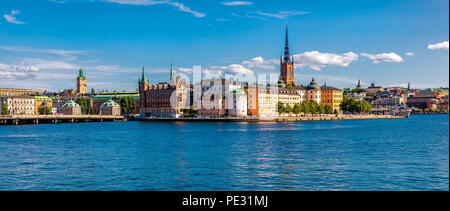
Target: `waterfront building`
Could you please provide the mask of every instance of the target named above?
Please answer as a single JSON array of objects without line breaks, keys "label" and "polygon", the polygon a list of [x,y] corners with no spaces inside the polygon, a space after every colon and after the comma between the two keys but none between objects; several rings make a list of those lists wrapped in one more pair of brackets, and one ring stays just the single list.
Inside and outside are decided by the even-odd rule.
[{"label": "waterfront building", "polygon": [[34,96],[35,108],[35,114],[38,115],[39,113],[39,107],[43,106],[46,107],[52,108],[53,106],[53,101],[50,97],[44,96]]},{"label": "waterfront building", "polygon": [[258,93],[259,89],[254,86],[256,85],[254,85],[250,87],[249,86],[245,87],[245,91],[247,94],[247,115],[250,116],[258,116],[259,114],[258,106],[259,102],[258,97]]},{"label": "waterfront building", "polygon": [[278,91],[278,87],[267,86],[262,86],[257,89],[258,97],[258,116],[262,118],[274,118],[278,117],[278,106],[277,106],[279,101],[278,96],[279,98]]},{"label": "waterfront building", "polygon": [[0,107],[4,104],[6,104],[9,111],[10,111],[10,115],[35,115],[35,98],[31,96],[0,96]]},{"label": "waterfront building", "polygon": [[78,93],[83,95],[87,93],[87,80],[85,74],[84,76],[84,71],[82,67],[79,71],[79,76],[77,78],[77,91]]},{"label": "waterfront building", "polygon": [[70,100],[68,102],[63,105],[62,111],[63,115],[81,115],[81,109],[80,105],[75,102],[76,101]]},{"label": "waterfront building", "polygon": [[326,105],[330,106],[331,107],[333,112],[339,112],[341,111],[340,104],[342,103],[343,97],[343,90],[341,90],[337,88],[329,86],[326,86],[326,83],[325,85],[321,87],[321,104],[325,106]]},{"label": "waterfront building", "polygon": [[373,108],[383,108],[398,107],[402,107],[406,105],[406,101],[404,96],[391,96],[393,97],[380,98],[375,100],[371,103]]},{"label": "waterfront building", "polygon": [[300,102],[298,103],[301,103],[306,100],[306,95],[307,87],[306,87],[302,85],[298,86],[295,86],[293,87],[296,92],[297,90],[297,94],[298,93],[300,97]]},{"label": "waterfront building", "polygon": [[314,78],[313,78],[310,84],[307,86],[306,91],[306,100],[309,101],[314,101],[318,103],[319,105],[321,102],[321,91],[320,86],[317,85]]},{"label": "waterfront building", "polygon": [[136,103],[135,111],[132,113],[137,114],[139,113],[139,108],[141,108],[140,103],[140,95],[139,91],[128,91],[124,92],[102,92],[98,94],[92,98],[93,105],[93,109],[94,113],[99,113],[101,105],[106,102],[110,100],[112,100],[118,104],[120,105],[121,101],[124,97],[130,97],[134,99]]},{"label": "waterfront building", "polygon": [[111,99],[107,101],[100,106],[100,115],[106,115],[119,116],[121,113],[121,109],[120,105]]},{"label": "waterfront building", "polygon": [[150,85],[149,80],[145,76],[144,68],[143,71],[142,76],[139,81],[140,107],[140,114],[147,116],[161,117],[174,118],[180,118],[183,114],[183,109],[188,108],[189,106],[188,98],[189,90],[189,84],[180,77],[175,75],[173,71],[173,65],[171,68],[170,83],[166,83],[164,82],[152,85]]},{"label": "waterfront building", "polygon": [[226,111],[232,107],[227,105],[227,98],[232,97],[230,94],[235,90],[239,90],[243,88],[242,83],[236,80],[232,79],[206,79],[193,85],[194,93],[193,103],[194,107],[198,110],[198,115],[204,117],[217,118],[221,117],[226,116],[228,111]]},{"label": "waterfront building", "polygon": [[286,85],[295,86],[294,66],[294,57],[291,57],[290,54],[289,44],[288,35],[288,29],[286,25],[286,37],[284,50],[284,54],[285,55],[280,58],[280,81],[281,81]]},{"label": "waterfront building", "polygon": [[45,91],[41,89],[25,89],[7,88],[0,88],[0,96],[14,96],[31,95],[41,95],[45,93]]},{"label": "waterfront building", "polygon": [[247,94],[244,90],[238,89],[236,89],[231,92],[227,102],[228,104],[228,115],[232,117],[246,117],[247,115],[247,101],[248,99]]},{"label": "waterfront building", "polygon": [[[277,91],[278,93],[278,101],[284,104],[284,105],[288,105],[291,107],[292,107],[296,104],[301,103],[300,96],[296,90],[280,87],[279,87]],[[278,105],[278,102],[277,103]]]}]

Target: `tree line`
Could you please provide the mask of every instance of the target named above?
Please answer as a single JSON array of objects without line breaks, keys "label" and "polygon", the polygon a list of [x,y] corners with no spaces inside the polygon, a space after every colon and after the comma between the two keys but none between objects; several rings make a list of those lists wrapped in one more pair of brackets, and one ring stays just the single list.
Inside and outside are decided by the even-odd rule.
[{"label": "tree line", "polygon": [[297,114],[302,114],[300,113],[309,114],[331,114],[334,112],[331,106],[327,105],[323,105],[311,100],[312,101],[304,101],[301,103],[297,103],[293,105],[295,106],[286,105],[281,102],[278,102],[278,113],[281,114],[292,114],[290,113]]}]

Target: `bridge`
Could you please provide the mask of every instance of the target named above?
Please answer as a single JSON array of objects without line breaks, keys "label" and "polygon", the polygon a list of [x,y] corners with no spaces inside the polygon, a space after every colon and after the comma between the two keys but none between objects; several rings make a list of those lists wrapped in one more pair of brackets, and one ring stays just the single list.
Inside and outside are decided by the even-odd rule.
[{"label": "bridge", "polygon": [[124,121],[127,119],[123,116],[119,116],[97,115],[11,115],[9,116],[0,116],[0,125],[8,125],[31,124],[47,124],[70,123],[80,123],[94,122],[117,121]]}]

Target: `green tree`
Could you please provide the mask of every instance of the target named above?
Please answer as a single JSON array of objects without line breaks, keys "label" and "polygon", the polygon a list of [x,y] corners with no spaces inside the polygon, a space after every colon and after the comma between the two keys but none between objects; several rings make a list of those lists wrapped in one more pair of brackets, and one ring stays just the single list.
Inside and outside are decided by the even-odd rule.
[{"label": "green tree", "polygon": [[331,106],[327,105],[325,105],[324,108],[326,114],[332,114],[333,112],[333,110]]},{"label": "green tree", "polygon": [[122,98],[120,103],[122,112],[122,114],[131,114],[135,112],[136,107],[136,103],[135,99],[129,96],[127,96]]},{"label": "green tree", "polygon": [[93,87],[91,90],[91,95],[95,95],[95,91]]},{"label": "green tree", "polygon": [[52,110],[49,106],[39,106],[38,109],[39,114],[42,115],[47,115],[51,114]]},{"label": "green tree", "polygon": [[302,112],[302,108],[301,104],[297,103],[296,103],[293,108],[292,111],[294,114],[300,114]]},{"label": "green tree", "polygon": [[10,113],[10,112],[6,104],[7,103],[3,103],[1,107],[1,114],[4,115],[9,115]]},{"label": "green tree", "polygon": [[371,104],[368,102],[364,100],[362,100],[358,101],[353,98],[349,98],[344,96],[341,105],[342,110],[345,112],[355,112],[359,113],[364,112],[370,112],[372,109]]},{"label": "green tree", "polygon": [[310,112],[310,105],[309,101],[303,101],[301,104],[301,112],[305,114],[309,114]]},{"label": "green tree", "polygon": [[323,114],[325,113],[325,109],[323,105],[319,105],[317,111],[318,109],[318,113]]},{"label": "green tree", "polygon": [[279,101],[277,105],[279,115],[280,114],[281,114],[285,113],[286,109],[284,104],[283,103]]},{"label": "green tree", "polygon": [[92,112],[91,99],[86,97],[82,97],[84,98],[78,98],[76,102],[80,105],[82,114],[91,114]]},{"label": "green tree", "polygon": [[310,103],[310,113],[317,114],[315,113],[319,113],[319,104],[315,101],[312,100],[308,103]]},{"label": "green tree", "polygon": [[285,112],[285,113],[289,114],[292,113],[293,108],[289,105],[286,105]]}]

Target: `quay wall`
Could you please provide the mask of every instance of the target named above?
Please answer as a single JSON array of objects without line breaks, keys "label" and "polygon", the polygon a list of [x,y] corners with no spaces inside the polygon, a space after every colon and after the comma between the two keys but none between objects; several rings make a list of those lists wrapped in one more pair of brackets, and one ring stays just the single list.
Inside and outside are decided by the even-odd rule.
[{"label": "quay wall", "polygon": [[180,118],[176,119],[172,118],[150,118],[134,119],[138,121],[157,122],[165,122],[163,121],[170,122],[284,122],[307,121],[327,121],[350,120],[377,119],[398,119],[407,118],[402,116],[384,115],[369,115],[325,115],[307,116],[289,117],[267,118]]}]

